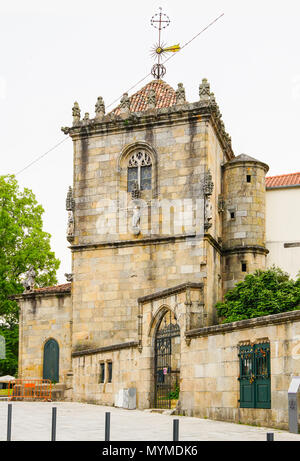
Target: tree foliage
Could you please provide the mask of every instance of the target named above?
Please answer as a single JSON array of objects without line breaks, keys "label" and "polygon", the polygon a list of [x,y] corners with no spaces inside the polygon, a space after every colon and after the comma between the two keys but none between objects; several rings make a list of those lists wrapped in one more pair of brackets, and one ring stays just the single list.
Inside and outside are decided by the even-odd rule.
[{"label": "tree foliage", "polygon": [[291,279],[287,273],[283,272],[280,268],[274,267],[265,271],[257,270],[252,274],[248,274],[243,281],[238,283],[233,289],[227,292],[224,298],[224,302],[218,302],[216,305],[218,316],[222,318],[224,323],[226,323],[289,311],[300,309],[300,277],[295,281]]},{"label": "tree foliage", "polygon": [[18,303],[9,297],[15,294],[22,293],[24,289],[22,283],[26,273],[32,265],[36,273],[36,286],[45,286],[57,283],[56,272],[60,263],[51,250],[50,243],[50,234],[43,231],[42,215],[45,210],[37,202],[33,192],[26,188],[21,192],[14,175],[0,176],[0,334],[6,338],[7,360],[0,362],[0,374],[3,367],[8,370],[10,366],[8,360],[11,364],[11,368],[16,369],[16,359],[18,320]]}]

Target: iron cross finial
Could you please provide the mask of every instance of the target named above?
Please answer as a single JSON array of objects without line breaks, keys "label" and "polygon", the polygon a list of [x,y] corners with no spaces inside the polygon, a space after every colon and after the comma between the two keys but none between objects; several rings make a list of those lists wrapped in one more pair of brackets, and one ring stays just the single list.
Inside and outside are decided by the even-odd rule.
[{"label": "iron cross finial", "polygon": [[166,70],[165,66],[161,62],[161,58],[168,52],[176,52],[180,50],[179,44],[170,47],[166,47],[165,44],[161,42],[161,33],[162,29],[168,27],[170,23],[170,19],[166,14],[162,13],[162,7],[159,7],[160,12],[152,16],[151,21],[151,25],[156,28],[159,32],[158,41],[152,49],[152,56],[157,58],[157,62],[152,68],[151,72],[154,77],[158,79],[162,78],[165,74]]}]

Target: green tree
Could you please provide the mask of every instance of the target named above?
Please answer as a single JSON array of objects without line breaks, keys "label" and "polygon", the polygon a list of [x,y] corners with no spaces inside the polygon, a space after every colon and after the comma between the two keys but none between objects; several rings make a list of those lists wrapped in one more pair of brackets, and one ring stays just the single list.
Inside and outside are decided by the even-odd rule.
[{"label": "green tree", "polygon": [[50,234],[43,231],[42,215],[45,210],[37,202],[33,192],[26,188],[21,191],[16,180],[13,175],[0,176],[0,334],[6,338],[6,360],[0,360],[0,374],[15,374],[17,370],[18,336],[18,304],[10,296],[23,292],[24,288],[22,282],[27,271],[32,265],[36,273],[36,286],[42,286],[57,284],[56,272],[60,264],[50,246]]},{"label": "green tree", "polygon": [[252,274],[248,274],[242,282],[237,283],[235,287],[226,293],[224,298],[224,302],[218,302],[216,305],[218,316],[222,318],[222,323],[226,323],[289,311],[300,309],[300,277],[295,281],[291,279],[287,273],[283,272],[280,268],[274,267],[265,271],[257,270]]}]

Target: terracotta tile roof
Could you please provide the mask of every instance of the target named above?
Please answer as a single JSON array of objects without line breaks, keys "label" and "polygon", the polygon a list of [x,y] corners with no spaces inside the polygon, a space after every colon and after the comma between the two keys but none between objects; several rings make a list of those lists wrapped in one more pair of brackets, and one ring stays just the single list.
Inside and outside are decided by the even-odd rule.
[{"label": "terracotta tile roof", "polygon": [[[141,112],[147,110],[147,98],[150,90],[155,90],[156,96],[156,108],[164,108],[172,106],[176,103],[176,93],[174,89],[169,85],[165,82],[161,80],[153,80],[146,85],[140,90],[136,92],[136,93],[129,97],[130,101],[130,112]],[[120,107],[119,106],[112,111],[115,115],[119,115],[120,111]]]},{"label": "terracotta tile roof", "polygon": [[275,176],[270,177],[266,177],[266,188],[274,188],[285,187],[300,186],[300,172],[296,172],[298,173],[293,173]]},{"label": "terracotta tile roof", "polygon": [[[33,289],[35,290],[31,293],[43,293],[62,292],[67,292],[71,290],[71,283],[68,283],[59,285],[54,286],[44,287]],[[25,292],[22,294],[26,294],[26,292]]]}]

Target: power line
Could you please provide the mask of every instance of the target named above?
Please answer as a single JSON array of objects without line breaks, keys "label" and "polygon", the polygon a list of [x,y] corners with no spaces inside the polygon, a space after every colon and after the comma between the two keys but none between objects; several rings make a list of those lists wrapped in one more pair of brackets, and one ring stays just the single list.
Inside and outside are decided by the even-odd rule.
[{"label": "power line", "polygon": [[60,145],[65,142],[65,141],[69,139],[65,137],[64,139],[63,139],[58,143],[51,148],[46,152],[44,153],[36,159],[32,161],[32,162],[16,173],[15,172],[15,176],[19,174],[31,166],[35,163],[37,162],[44,157],[49,153],[55,149]]},{"label": "power line", "polygon": [[[44,157],[63,143],[70,138],[66,137],[64,139],[59,142],[51,148],[46,152],[33,161],[15,174],[15,176],[21,173],[37,162]],[[191,39],[183,45],[180,49],[180,51],[188,45],[200,35],[204,32],[215,23],[223,16],[224,16],[224,13],[223,13],[215,19],[204,28]],[[140,80],[134,85],[127,90],[127,93],[133,89],[142,82],[149,76],[151,75],[151,72],[144,77]],[[120,95],[120,96],[108,105],[107,107],[109,107],[118,102],[123,95]],[[176,55],[177,53],[173,55],[172,55],[166,59],[163,63],[164,64]]]},{"label": "power line", "polygon": [[[224,13],[223,13],[215,19],[204,28],[191,39],[182,46],[179,51],[180,51],[188,45],[195,39],[204,32],[215,23],[223,16],[224,16]],[[134,85],[126,91],[127,93],[134,88],[140,83],[146,79],[147,77],[151,75],[150,71],[144,78],[140,80]],[[122,93],[117,99],[110,103],[107,107],[111,107],[114,103],[118,102],[123,95]],[[168,57],[162,64],[164,64],[172,58],[176,56],[177,54],[176,52],[175,54]]]}]

